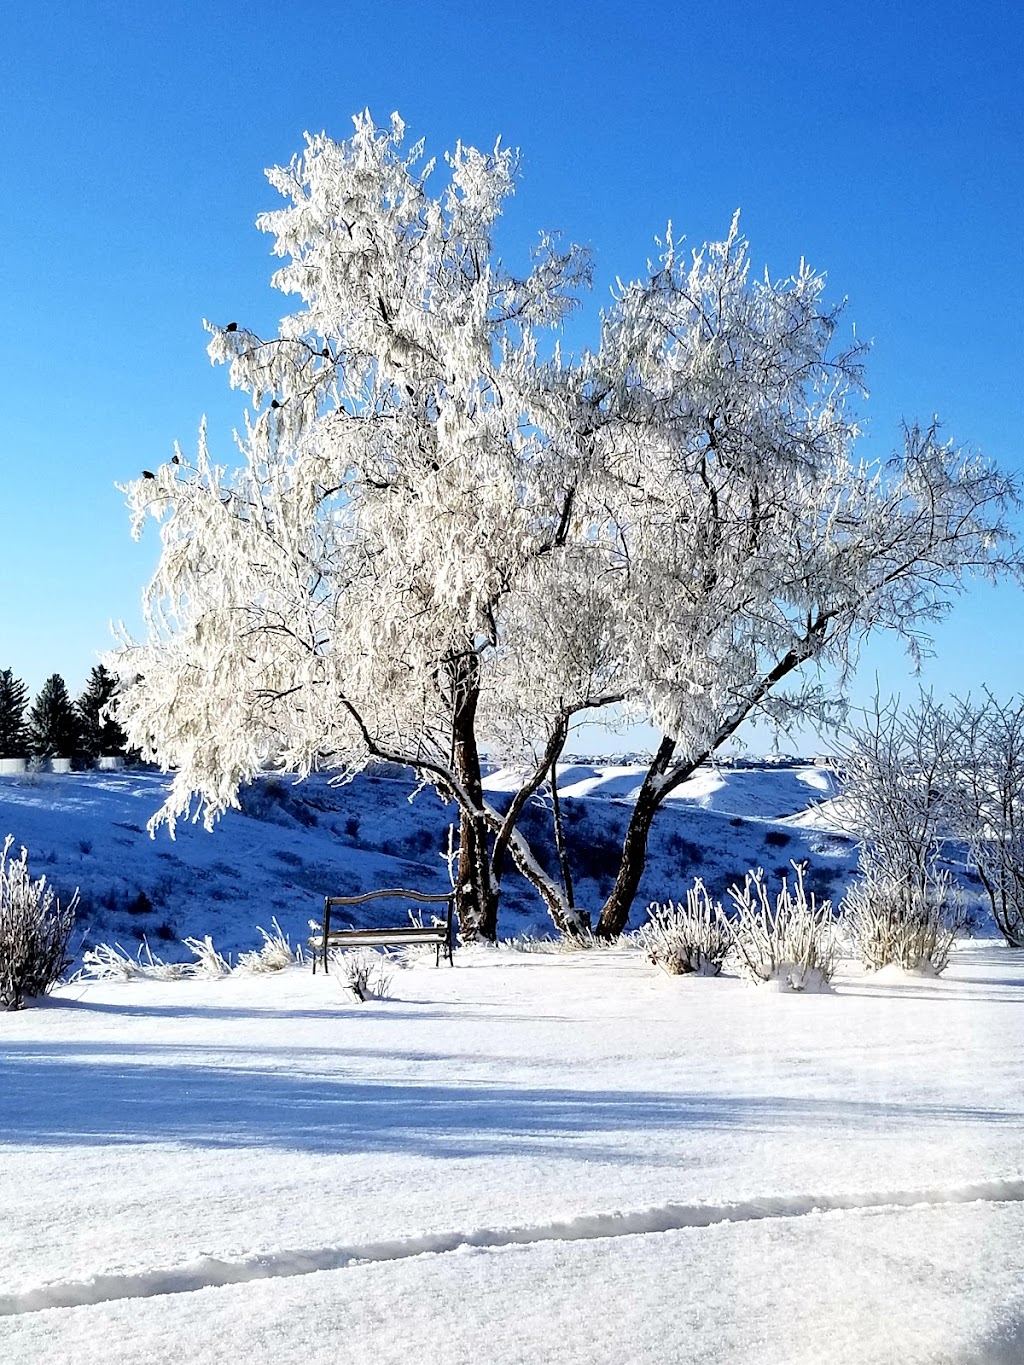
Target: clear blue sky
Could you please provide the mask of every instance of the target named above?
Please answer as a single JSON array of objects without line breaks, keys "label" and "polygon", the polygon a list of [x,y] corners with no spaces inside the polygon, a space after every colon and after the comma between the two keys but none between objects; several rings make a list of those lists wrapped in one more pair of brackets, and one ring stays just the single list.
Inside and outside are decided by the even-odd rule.
[{"label": "clear blue sky", "polygon": [[[1018,469],[1024,464],[1024,174],[1024,18],[1017,4],[910,0],[842,7],[704,0],[698,4],[520,3],[497,6],[394,0],[386,5],[247,3],[57,3],[7,6],[0,60],[2,365],[6,410],[0,428],[0,659],[35,688],[53,670],[79,688],[117,617],[137,627],[139,595],[155,560],[155,537],[134,545],[115,482],[167,458],[174,438],[190,446],[204,410],[225,459],[240,402],[205,358],[202,316],[272,328],[286,301],[269,289],[269,240],[252,227],[256,213],[277,203],[261,169],[299,150],[304,129],[347,137],[352,113],[367,105],[381,121],[394,109],[438,153],[458,139],[490,146],[498,134],[523,151],[522,184],[502,228],[502,252],[514,264],[541,228],[556,228],[594,248],[598,282],[573,340],[590,340],[611,280],[640,270],[667,218],[693,243],[722,234],[739,206],[756,262],[787,274],[802,255],[826,272],[862,336],[871,338],[868,453],[885,453],[901,419],[941,414],[951,433]],[[965,598],[941,632],[925,680],[942,690],[1022,687],[1024,598],[1012,587]],[[865,655],[857,690],[913,688],[897,651],[883,645]]]}]

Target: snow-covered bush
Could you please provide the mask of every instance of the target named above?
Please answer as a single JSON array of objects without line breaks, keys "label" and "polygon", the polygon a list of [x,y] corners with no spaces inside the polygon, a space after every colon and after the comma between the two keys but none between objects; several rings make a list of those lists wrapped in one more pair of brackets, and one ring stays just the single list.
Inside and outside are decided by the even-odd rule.
[{"label": "snow-covered bush", "polygon": [[44,876],[32,881],[27,866],[27,851],[23,848],[18,859],[9,858],[13,838],[9,835],[0,850],[0,1006],[10,1009],[21,1009],[27,999],[42,996],[57,982],[70,961],[68,946],[75,919],[78,892],[65,904],[60,904]]},{"label": "snow-covered bush", "polygon": [[189,963],[166,962],[152,954],[147,941],[143,940],[134,957],[119,944],[100,944],[84,952],[82,966],[78,976],[90,979],[126,981],[140,979],[174,980],[183,978],[194,974],[194,965]]},{"label": "snow-covered bush", "polygon": [[340,983],[360,1001],[387,998],[393,974],[388,959],[381,954],[369,949],[356,949],[351,951],[335,952],[330,955],[331,970]]},{"label": "snow-covered bush", "polygon": [[162,981],[175,980],[190,973],[192,967],[186,962],[167,962],[153,955],[148,942],[143,939],[134,958],[118,943],[99,943],[82,953],[82,969],[77,976],[98,981],[132,981],[147,977]]},{"label": "snow-covered bush", "polygon": [[276,972],[303,960],[301,945],[292,949],[288,936],[284,933],[275,917],[272,921],[273,933],[269,933],[260,926],[256,926],[264,941],[261,948],[238,954],[237,970],[258,973]]},{"label": "snow-covered bush", "polygon": [[953,946],[964,925],[964,909],[948,873],[929,868],[922,877],[899,876],[867,859],[862,859],[862,877],[848,889],[841,906],[854,948],[867,970],[876,971],[893,964],[906,970],[938,975],[946,968]]},{"label": "snow-covered bush", "polygon": [[269,933],[261,927],[257,927],[264,940],[262,948],[239,954],[237,964],[233,969],[229,958],[220,953],[209,935],[199,938],[187,938],[182,941],[195,958],[194,962],[167,962],[153,954],[145,939],[133,957],[118,944],[100,944],[84,953],[81,975],[88,978],[126,981],[136,979],[172,980],[202,977],[222,977],[234,971],[265,973],[277,971],[302,960],[301,948],[294,949],[275,918],[272,922],[274,933]]},{"label": "snow-covered bush", "polygon": [[784,876],[779,891],[772,897],[761,869],[748,873],[743,888],[733,886],[729,892],[736,910],[734,925],[735,954],[744,972],[753,980],[777,983],[782,990],[811,991],[827,988],[838,961],[839,947],[830,900],[817,901],[804,885],[804,865],[793,862],[793,884]]},{"label": "snow-covered bush", "polygon": [[733,941],[733,930],[719,903],[711,899],[703,882],[698,878],[692,887],[687,890],[685,903],[652,904],[647,908],[648,920],[637,932],[637,941],[650,960],[671,975],[691,974],[719,975]]},{"label": "snow-covered bush", "polygon": [[189,974],[195,976],[219,977],[231,973],[231,966],[229,960],[222,956],[215,947],[210,936],[206,935],[203,939],[187,938],[182,941],[195,956],[196,962],[191,965]]},{"label": "snow-covered bush", "polygon": [[147,941],[143,940],[134,957],[118,944],[100,944],[84,953],[80,976],[93,979],[126,981],[140,979],[173,980],[200,977],[221,977],[231,972],[231,964],[215,947],[209,935],[201,939],[188,937],[182,941],[195,957],[195,962],[167,962],[153,954]]}]

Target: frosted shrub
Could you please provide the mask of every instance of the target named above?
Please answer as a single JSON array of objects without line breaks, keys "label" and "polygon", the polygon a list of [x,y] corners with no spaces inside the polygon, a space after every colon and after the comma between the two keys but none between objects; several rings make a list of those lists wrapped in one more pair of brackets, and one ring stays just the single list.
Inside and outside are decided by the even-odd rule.
[{"label": "frosted shrub", "polygon": [[202,939],[194,938],[185,938],[182,942],[192,952],[196,959],[195,963],[191,964],[189,975],[196,976],[217,977],[229,974],[231,970],[230,962],[220,954],[213,944],[211,936],[207,935]]},{"label": "frosted shrub", "polygon": [[237,965],[233,970],[229,959],[217,950],[210,936],[187,938],[182,941],[195,958],[194,962],[166,962],[153,954],[147,942],[143,941],[134,957],[117,944],[100,944],[84,953],[80,976],[94,979],[127,981],[141,979],[172,980],[201,977],[218,978],[230,974],[232,970],[258,973],[277,971],[302,959],[301,949],[294,949],[274,918],[272,935],[257,925],[264,940],[262,948],[239,954]]},{"label": "frosted shrub", "polygon": [[734,885],[729,892],[737,911],[734,923],[735,951],[741,967],[752,980],[777,982],[781,990],[805,991],[827,988],[835,969],[839,954],[836,930],[830,900],[817,901],[813,893],[808,894],[804,882],[804,865],[793,863],[794,875],[792,888],[787,877],[773,898],[765,882],[762,869],[749,873],[742,889]]},{"label": "frosted shrub", "polygon": [[345,989],[350,991],[360,1001],[387,998],[393,974],[386,957],[369,949],[357,949],[352,951],[332,953],[330,959],[332,971]]},{"label": "frosted shrub", "polygon": [[520,953],[543,955],[563,955],[591,951],[605,951],[614,950],[617,946],[614,940],[600,938],[589,928],[585,927],[570,933],[562,934],[558,937],[538,936],[527,933],[506,940],[502,940],[500,946]]},{"label": "frosted shrub", "polygon": [[929,869],[922,877],[900,876],[881,869],[869,860],[862,860],[862,876],[847,892],[843,902],[844,915],[856,953],[870,972],[895,964],[905,970],[937,975],[946,968],[954,943],[964,924],[963,908],[955,892],[948,872]]},{"label": "frosted shrub", "polygon": [[648,921],[637,931],[637,941],[650,960],[671,975],[697,974],[704,975],[719,975],[733,941],[732,928],[719,903],[711,899],[702,881],[698,878],[692,887],[687,890],[685,903],[650,904],[647,911]]},{"label": "frosted shrub", "polygon": [[256,926],[264,941],[261,948],[238,954],[237,970],[255,973],[267,973],[282,970],[303,959],[301,947],[293,949],[287,936],[282,930],[276,918],[272,919],[273,934],[269,933],[260,926]]},{"label": "frosted shrub", "polygon": [[78,898],[77,893],[64,905],[57,901],[52,887],[47,886],[45,876],[33,881],[28,874],[26,849],[16,860],[8,857],[14,839],[8,836],[0,850],[0,1005],[8,1009],[21,1009],[27,999],[44,995],[58,980],[69,964],[68,944],[73,927]]},{"label": "frosted shrub", "polygon": [[143,941],[134,957],[119,945],[101,944],[83,953],[82,977],[94,979],[127,981],[140,979],[171,980],[200,977],[220,977],[231,972],[230,963],[215,948],[210,937],[206,935],[203,939],[187,938],[182,941],[196,957],[194,962],[167,962],[153,954],[147,942]]},{"label": "frosted shrub", "polygon": [[147,942],[143,941],[134,957],[118,944],[100,944],[84,953],[82,967],[79,976],[89,979],[125,981],[144,979],[170,980],[183,978],[194,974],[194,965],[187,963],[168,963],[152,954]]},{"label": "frosted shrub", "polygon": [[917,707],[901,713],[895,700],[884,709],[878,701],[842,756],[845,774],[842,808],[860,839],[860,879],[847,893],[842,906],[855,950],[869,971],[895,965],[911,971],[942,972],[964,920],[962,906],[948,873],[937,868],[944,838],[966,823],[968,834],[991,823],[983,810],[1002,810],[1002,797],[1013,800],[997,775],[980,774],[973,750],[988,747],[987,728],[966,708],[954,716],[925,693]]}]

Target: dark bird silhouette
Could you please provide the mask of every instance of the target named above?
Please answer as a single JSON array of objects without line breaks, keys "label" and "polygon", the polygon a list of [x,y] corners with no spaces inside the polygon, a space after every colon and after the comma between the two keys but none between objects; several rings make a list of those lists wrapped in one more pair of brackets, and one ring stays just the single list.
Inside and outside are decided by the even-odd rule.
[{"label": "dark bird silhouette", "polygon": [[144,469],[142,472],[142,477],[145,479],[155,479],[155,474],[151,471]]}]

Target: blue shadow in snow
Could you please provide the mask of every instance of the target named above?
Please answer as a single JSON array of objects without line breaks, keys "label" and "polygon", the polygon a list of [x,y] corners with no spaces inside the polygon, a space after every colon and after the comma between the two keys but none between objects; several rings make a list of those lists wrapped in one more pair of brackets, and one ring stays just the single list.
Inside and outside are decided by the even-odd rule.
[{"label": "blue shadow in snow", "polygon": [[[108,1058],[97,1044],[50,1049],[12,1044],[0,1056],[0,1145],[131,1145],[166,1142],[213,1148],[253,1147],[331,1153],[401,1152],[439,1158],[551,1153],[578,1160],[650,1161],[649,1130],[779,1132],[844,1127],[852,1133],[914,1131],[925,1125],[977,1123],[1024,1126],[1024,1113],[951,1106],[789,1097],[755,1097],[460,1084],[378,1081],[331,1075],[327,1058],[314,1052],[282,1053],[279,1068],[234,1066],[203,1061],[203,1049],[182,1050],[181,1060],[153,1061],[165,1049],[111,1046]],[[319,1060],[316,1074],[304,1068]]]}]

